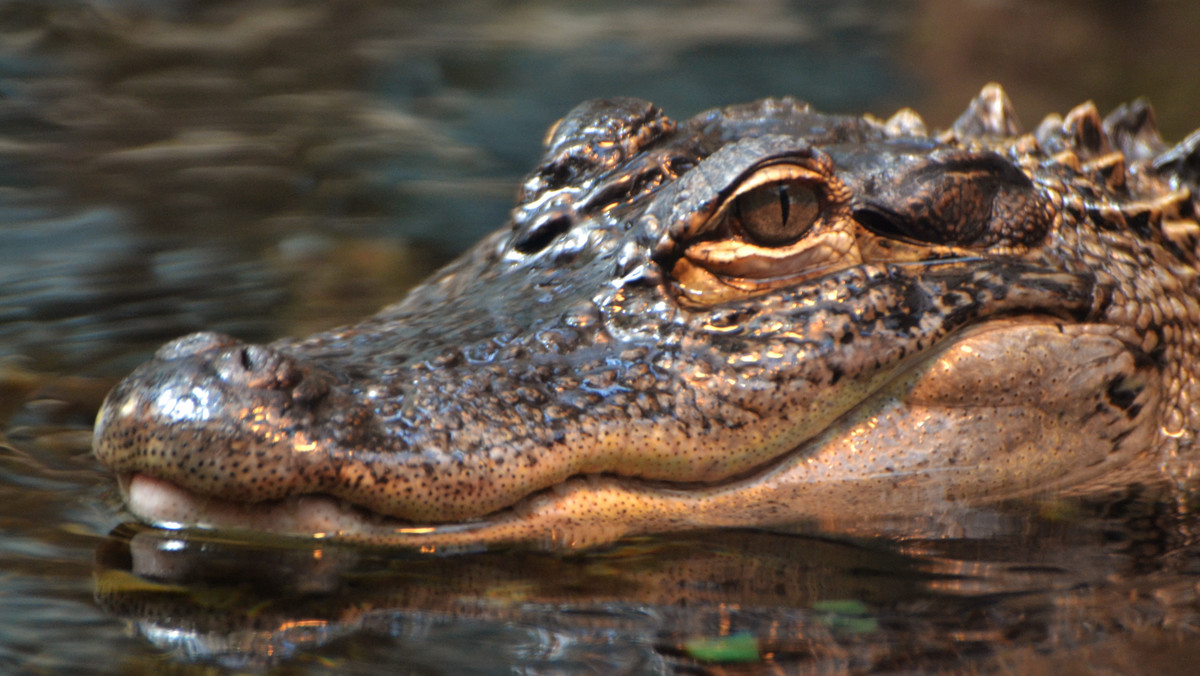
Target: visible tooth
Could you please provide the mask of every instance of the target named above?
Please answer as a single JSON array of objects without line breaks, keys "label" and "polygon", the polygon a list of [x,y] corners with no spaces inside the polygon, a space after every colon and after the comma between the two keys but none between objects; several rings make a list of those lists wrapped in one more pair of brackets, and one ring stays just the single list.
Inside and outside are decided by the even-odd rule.
[{"label": "visible tooth", "polygon": [[1150,159],[1160,154],[1167,147],[1160,135],[1154,110],[1146,99],[1138,99],[1130,103],[1122,104],[1104,119],[1103,124],[1111,143],[1124,153],[1128,161],[1133,162]]},{"label": "visible tooth", "polygon": [[1088,101],[1077,106],[1068,113],[1064,119],[1063,126],[1065,134],[1079,153],[1086,158],[1090,158],[1112,152],[1104,126],[1094,102]]},{"label": "visible tooth", "polygon": [[924,120],[916,111],[906,107],[899,110],[888,119],[884,125],[885,132],[889,137],[910,136],[916,136],[923,137],[927,135],[927,130]]},{"label": "visible tooth", "polygon": [[993,83],[985,85],[979,95],[971,101],[967,109],[953,125],[954,132],[960,138],[976,138],[984,136],[1014,136],[1020,134],[1020,127],[1010,100],[999,84]]}]

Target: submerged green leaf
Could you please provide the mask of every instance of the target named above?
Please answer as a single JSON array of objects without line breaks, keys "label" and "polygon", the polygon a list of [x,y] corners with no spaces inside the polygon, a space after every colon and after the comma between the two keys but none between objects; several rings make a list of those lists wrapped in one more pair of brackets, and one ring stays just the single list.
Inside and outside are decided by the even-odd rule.
[{"label": "submerged green leaf", "polygon": [[685,642],[684,648],[688,655],[701,661],[725,663],[740,662],[754,662],[760,659],[757,638],[749,633],[739,633],[728,636],[698,638]]},{"label": "submerged green leaf", "polygon": [[812,610],[817,614],[816,621],[832,630],[858,634],[872,633],[878,630],[878,620],[870,612],[866,604],[854,599],[839,599],[819,601],[812,604]]}]

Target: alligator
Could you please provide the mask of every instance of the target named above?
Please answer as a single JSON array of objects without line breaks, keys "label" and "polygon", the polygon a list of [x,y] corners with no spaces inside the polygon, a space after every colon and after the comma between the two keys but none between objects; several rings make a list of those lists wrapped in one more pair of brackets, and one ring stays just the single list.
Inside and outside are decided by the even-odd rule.
[{"label": "alligator", "polygon": [[115,474],[130,513],[150,524],[442,548],[525,542],[580,548],[630,535],[707,527],[782,527],[796,523],[837,530],[888,519],[955,515],[959,509],[1062,495],[1090,495],[1137,485],[1188,489],[1200,423],[1200,291],[1197,272],[1200,131],[1168,148],[1144,99],[1123,105],[1103,119],[1090,101],[1023,133],[1004,90],[990,83],[947,130],[934,131],[910,108],[883,118],[824,114],[790,97],[729,106],[676,123],[648,101],[626,98],[587,101],[572,110],[546,134],[544,159],[522,184],[510,222],[397,302],[358,324],[260,346],[208,331],[171,341],[111,391],[96,420],[94,454]]}]

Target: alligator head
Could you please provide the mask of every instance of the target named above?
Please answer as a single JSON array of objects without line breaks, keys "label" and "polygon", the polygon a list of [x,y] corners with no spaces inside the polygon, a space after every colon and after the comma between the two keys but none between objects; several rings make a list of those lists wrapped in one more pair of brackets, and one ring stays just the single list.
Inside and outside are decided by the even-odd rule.
[{"label": "alligator head", "polygon": [[1089,103],[1022,135],[1003,91],[990,84],[951,129],[935,134],[909,109],[888,119],[826,115],[788,98],[709,111],[677,124],[644,100],[622,99],[584,102],[550,130],[544,160],[523,185],[510,223],[400,301],[358,324],[303,338],[253,346],[210,332],[170,342],[111,392],[96,422],[95,453],[116,474],[130,511],[148,523],[307,534],[398,544],[480,543],[526,539],[581,546],[633,533],[707,526],[839,522],[928,512],[1060,490],[1084,491],[1181,477],[1199,427],[1195,200],[1198,136],[1167,150],[1144,103],[1123,107],[1103,121]]}]

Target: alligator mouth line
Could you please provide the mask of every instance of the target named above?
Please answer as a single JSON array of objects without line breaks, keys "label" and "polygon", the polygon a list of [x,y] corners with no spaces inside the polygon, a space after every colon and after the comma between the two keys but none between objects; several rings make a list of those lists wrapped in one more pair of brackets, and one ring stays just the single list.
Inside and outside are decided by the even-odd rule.
[{"label": "alligator mouth line", "polygon": [[573,491],[589,491],[602,486],[647,496],[692,496],[755,481],[776,471],[805,451],[808,442],[746,472],[714,482],[674,482],[603,473],[574,475],[560,482],[532,492],[506,507],[458,522],[422,523],[370,511],[345,499],[324,493],[301,494],[273,500],[243,502],[198,494],[173,482],[137,472],[118,475],[118,486],[128,510],[140,520],[165,530],[208,530],[255,535],[272,534],[291,538],[332,539],[349,543],[397,545],[419,545],[427,538],[451,537],[488,530],[508,522],[537,517],[540,506]]},{"label": "alligator mouth line", "polygon": [[389,544],[402,544],[405,537],[450,535],[482,530],[509,519],[522,519],[536,514],[540,504],[560,494],[605,484],[636,494],[660,496],[671,495],[695,495],[759,481],[806,452],[812,440],[806,440],[794,448],[743,472],[711,482],[648,479],[605,472],[572,475],[555,484],[530,492],[511,504],[491,512],[455,522],[423,523],[371,511],[346,499],[325,493],[307,493],[271,500],[244,502],[199,494],[171,481],[138,472],[121,473],[118,477],[119,489],[130,512],[143,521],[167,530],[191,529],[283,534],[290,537],[370,542],[386,538]]}]

